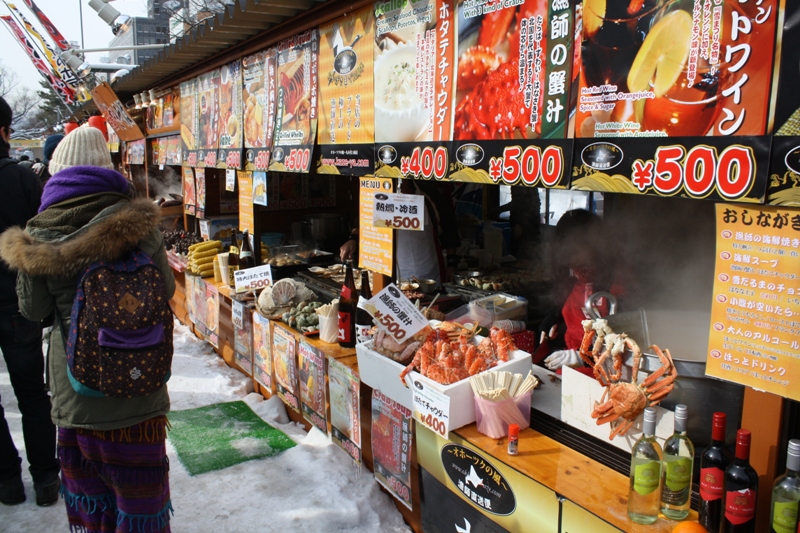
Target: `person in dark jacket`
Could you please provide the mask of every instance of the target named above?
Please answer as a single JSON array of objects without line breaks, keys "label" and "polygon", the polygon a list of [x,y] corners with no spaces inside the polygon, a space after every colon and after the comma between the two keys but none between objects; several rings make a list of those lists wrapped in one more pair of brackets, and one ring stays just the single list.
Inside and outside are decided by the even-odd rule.
[{"label": "person in dark jacket", "polygon": [[[16,274],[4,263],[0,263],[0,345],[21,414],[25,447],[38,505],[49,505],[57,502],[59,487],[59,464],[56,458],[56,429],[50,417],[51,404],[44,382],[44,360],[41,347],[41,330],[39,322],[26,319],[19,311],[16,289]],[[0,98],[0,232],[14,226],[23,226],[36,214],[39,207],[42,188],[36,175],[15,162],[9,155],[12,112],[6,101]],[[12,439],[1,405],[0,407],[0,500],[3,504],[12,505],[24,502],[26,497],[21,477],[21,459]]]},{"label": "person in dark jacket", "polygon": [[44,162],[40,162],[35,164],[32,169],[39,177],[43,187],[47,181],[51,176],[49,164],[55,150],[58,145],[63,139],[64,135],[59,133],[51,135],[45,140],[44,147]]}]

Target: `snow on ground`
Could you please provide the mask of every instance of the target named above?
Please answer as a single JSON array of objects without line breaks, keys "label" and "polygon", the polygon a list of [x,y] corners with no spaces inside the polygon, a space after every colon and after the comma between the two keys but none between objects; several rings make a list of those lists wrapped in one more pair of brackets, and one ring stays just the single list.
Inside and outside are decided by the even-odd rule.
[{"label": "snow on ground", "polygon": [[[171,524],[173,533],[241,533],[247,531],[309,533],[327,532],[370,533],[397,533],[410,531],[388,495],[382,492],[368,469],[358,470],[344,452],[331,444],[327,436],[316,430],[306,433],[302,426],[290,422],[282,403],[277,397],[266,400],[253,392],[252,381],[236,370],[230,368],[204,343],[176,321],[174,340],[175,354],[169,387],[173,410],[189,409],[211,404],[242,399],[261,417],[290,436],[299,445],[274,457],[244,462],[229,468],[192,477],[186,472],[169,443],[171,497],[175,511]],[[12,434],[23,458],[23,480],[28,498],[25,503],[15,506],[0,505],[0,530],[7,533],[67,532],[68,528],[63,499],[50,508],[37,508],[24,453],[20,417],[4,361],[0,360],[0,396]]]}]

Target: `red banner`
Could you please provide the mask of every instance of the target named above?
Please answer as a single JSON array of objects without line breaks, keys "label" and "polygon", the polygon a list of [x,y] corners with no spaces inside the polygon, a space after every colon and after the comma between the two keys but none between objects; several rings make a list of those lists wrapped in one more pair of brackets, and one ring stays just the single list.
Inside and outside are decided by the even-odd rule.
[{"label": "red banner", "polygon": [[45,14],[36,6],[32,0],[23,0],[26,5],[34,14],[56,44],[59,49],[63,51],[72,49],[70,44],[66,39],[53,24]]}]

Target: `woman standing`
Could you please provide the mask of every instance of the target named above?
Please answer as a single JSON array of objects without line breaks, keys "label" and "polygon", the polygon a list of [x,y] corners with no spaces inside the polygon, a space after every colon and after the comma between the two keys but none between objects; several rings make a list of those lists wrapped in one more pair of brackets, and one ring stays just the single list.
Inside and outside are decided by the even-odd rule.
[{"label": "woman standing", "polygon": [[137,249],[150,255],[164,276],[168,300],[174,291],[174,279],[167,262],[163,238],[158,228],[159,216],[157,207],[146,199],[134,200],[132,183],[115,171],[101,131],[91,127],[81,127],[67,135],[57,148],[49,165],[52,176],[44,189],[39,214],[29,221],[26,229],[12,228],[0,235],[0,257],[18,272],[17,289],[21,313],[31,320],[41,320],[54,310],[56,318],[49,345],[48,376],[52,399],[52,418],[58,428],[58,453],[62,469],[62,493],[65,497],[70,529],[93,532],[168,531],[171,508],[165,444],[169,398],[166,385],[146,396],[127,398],[92,397],[79,394],[73,388],[68,374],[65,341],[80,274],[90,264],[103,260],[116,260]]}]

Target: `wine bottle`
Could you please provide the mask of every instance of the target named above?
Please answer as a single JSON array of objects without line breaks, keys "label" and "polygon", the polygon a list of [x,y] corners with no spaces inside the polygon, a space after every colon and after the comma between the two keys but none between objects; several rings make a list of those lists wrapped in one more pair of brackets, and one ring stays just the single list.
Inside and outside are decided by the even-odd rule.
[{"label": "wine bottle", "polygon": [[356,334],[357,342],[360,343],[370,340],[369,333],[373,325],[373,321],[372,316],[365,310],[364,305],[372,296],[371,288],[370,288],[368,271],[364,268],[361,272],[361,286],[356,315]]},{"label": "wine bottle", "polygon": [[231,236],[231,244],[229,248],[228,262],[229,268],[229,285],[233,288],[235,285],[234,272],[240,269],[239,260],[239,246],[237,240],[237,230],[233,229]]},{"label": "wine bottle", "polygon": [[732,464],[726,469],[724,477],[724,511],[721,521],[719,533],[756,533],[756,506],[758,486],[758,475],[749,463],[751,432],[745,429],[739,429],[737,433],[735,456]]},{"label": "wine bottle", "polygon": [[243,233],[241,248],[239,255],[239,268],[243,270],[246,269],[255,267],[255,260],[249,238],[249,232],[246,228]]},{"label": "wine bottle", "polygon": [[358,294],[355,286],[352,265],[352,260],[347,260],[345,280],[341,290],[338,311],[338,342],[341,347],[354,347],[356,343],[356,313]]},{"label": "wine bottle", "polygon": [[675,406],[674,419],[674,434],[664,443],[661,494],[661,511],[667,518],[675,520],[684,520],[688,515],[691,501],[691,483],[693,470],[694,446],[687,434],[687,416],[688,410],[686,405],[680,404]]},{"label": "wine bottle", "polygon": [[656,423],[655,408],[646,408],[644,412],[644,419],[643,436],[633,445],[631,453],[630,488],[628,498],[628,515],[632,521],[643,524],[652,524],[658,519],[660,496],[660,485],[663,455],[662,450],[655,438],[655,427]]},{"label": "wine bottle", "polygon": [[798,529],[798,507],[800,500],[800,439],[791,439],[788,445],[786,465],[786,474],[776,479],[773,486],[770,521],[772,533],[796,533]]},{"label": "wine bottle", "polygon": [[722,412],[714,412],[712,420],[712,443],[703,450],[700,460],[700,490],[699,523],[710,532],[718,533],[721,520],[723,505],[724,472],[732,461],[732,455],[725,445],[726,421],[726,414]]}]

